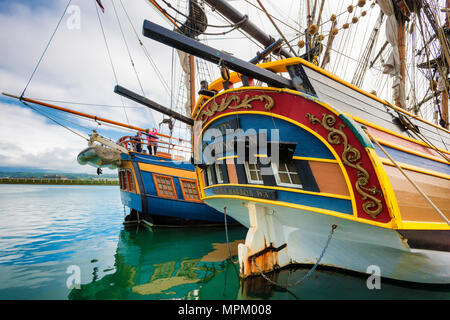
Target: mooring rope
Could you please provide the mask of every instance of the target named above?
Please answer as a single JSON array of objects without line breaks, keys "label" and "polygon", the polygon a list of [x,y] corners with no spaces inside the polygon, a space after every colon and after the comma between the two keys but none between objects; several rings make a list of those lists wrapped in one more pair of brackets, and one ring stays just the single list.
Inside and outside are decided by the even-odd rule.
[{"label": "mooring rope", "polygon": [[239,261],[233,261],[230,247],[229,243],[228,228],[227,219],[227,215],[226,211],[227,207],[225,205],[224,210],[224,224],[226,240],[227,247],[229,255],[229,259],[232,263],[236,263]]},{"label": "mooring rope", "polygon": [[296,286],[298,285],[309,278],[315,270],[319,264],[325,253],[332,238],[334,231],[337,227],[337,225],[333,224],[326,243],[318,259],[314,265],[308,272],[307,274],[297,281],[293,283],[285,285],[281,285],[278,283],[274,281],[269,278],[264,274],[256,263],[254,256],[250,259],[252,263],[253,263],[260,274],[263,278],[273,285],[287,289],[289,287]]}]

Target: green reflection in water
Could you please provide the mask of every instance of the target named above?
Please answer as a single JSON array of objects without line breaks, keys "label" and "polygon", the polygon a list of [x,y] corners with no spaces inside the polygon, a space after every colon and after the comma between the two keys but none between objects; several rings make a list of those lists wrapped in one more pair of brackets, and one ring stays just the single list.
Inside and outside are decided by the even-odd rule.
[{"label": "green reflection in water", "polygon": [[[69,294],[68,299],[236,299],[238,295],[239,285],[238,267],[229,260],[229,251],[225,241],[217,242],[218,239],[225,239],[223,228],[151,228],[134,226],[121,229],[117,250],[115,256],[115,272],[97,280],[97,270],[93,266],[92,275],[92,281],[86,284],[82,284],[80,289],[73,289]],[[238,243],[242,243],[246,233],[246,229],[241,227],[234,227],[229,230],[230,248],[232,255],[236,255]]]}]

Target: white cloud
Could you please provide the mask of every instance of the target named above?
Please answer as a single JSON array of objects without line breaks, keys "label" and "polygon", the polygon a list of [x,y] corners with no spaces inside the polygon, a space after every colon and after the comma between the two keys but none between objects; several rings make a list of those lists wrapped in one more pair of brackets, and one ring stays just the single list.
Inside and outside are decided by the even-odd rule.
[{"label": "white cloud", "polygon": [[83,148],[87,147],[87,143],[77,136],[58,125],[48,123],[45,117],[38,115],[23,107],[11,104],[0,103],[2,115],[0,118],[0,157],[2,166],[8,166],[38,168],[54,170],[60,170],[66,172],[93,172],[93,170],[81,166],[77,164],[76,157]]},{"label": "white cloud", "polygon": [[[70,30],[64,19],[51,44],[27,90],[25,96],[38,98],[77,102],[93,103],[122,106],[122,98],[113,93],[115,81],[93,3],[79,0],[72,3],[80,7],[81,17],[80,30]],[[93,170],[77,164],[76,155],[86,146],[86,142],[69,131],[44,119],[41,115],[13,104],[1,103],[0,114],[0,156],[2,160],[2,166],[24,166],[75,171]],[[60,3],[54,3],[55,7],[35,7],[31,9],[22,4],[10,3],[5,11],[0,14],[0,91],[20,95],[46,44],[64,8]],[[105,4],[107,12],[101,16],[119,84],[140,93],[137,81],[110,3]],[[170,98],[163,91],[139,45],[122,11],[117,7],[134,61],[147,96],[163,104],[169,104]],[[125,105],[135,107],[126,109],[126,116],[123,108],[85,106],[60,103],[56,104],[83,112],[126,123],[145,128],[152,127],[152,118],[148,109],[123,99]],[[170,57],[159,49],[166,46],[145,40],[154,61],[167,61],[159,65],[161,71],[168,79],[170,74]],[[141,17],[132,20],[143,21],[145,15],[154,14],[145,2],[126,3],[130,15],[138,13]],[[163,116],[154,114],[155,122],[160,122]],[[86,126],[86,121],[70,119]],[[140,22],[134,25],[140,33]],[[90,127],[96,128],[91,122]]]},{"label": "white cloud", "polygon": [[[28,97],[78,102],[105,104],[119,106],[123,103],[121,98],[113,92],[115,81],[96,14],[95,1],[73,0],[72,4],[80,7],[81,19],[80,29],[69,29],[66,24],[71,15],[66,15],[26,93]],[[44,6],[33,5],[32,9],[23,4],[4,2],[0,12],[0,91],[20,95],[28,79],[47,43],[65,6],[64,1],[54,0]],[[40,115],[16,106],[1,104],[0,119],[2,125],[0,139],[0,154],[5,165],[19,165],[32,163],[36,166],[56,167],[67,166],[71,171],[86,170],[77,164],[74,156],[85,147],[85,142],[68,131],[43,119]],[[172,49],[155,41],[145,38],[142,34],[142,22],[147,19],[171,29],[171,25],[151,8],[144,0],[123,1],[138,34],[167,82],[171,86],[172,60]],[[140,89],[134,72],[110,1],[104,1],[105,13],[100,13],[119,84],[139,93]],[[171,98],[164,88],[143,52],[118,1],[114,0],[116,7],[140,79],[147,97],[165,106],[171,106]],[[226,36],[209,36],[206,42],[210,46],[228,51],[245,60],[252,58],[260,49],[236,30]],[[297,15],[299,3],[289,0],[277,0],[277,6],[268,3],[266,7],[275,15],[292,26],[297,26],[297,21],[306,26],[306,20],[297,16],[293,21],[292,16]],[[127,119],[123,108],[84,106],[65,103],[54,103],[98,116],[126,123]],[[244,1],[233,1],[232,5],[245,14],[249,15],[252,21],[275,38],[279,36],[264,14]],[[126,110],[130,124],[145,128],[154,126],[149,110],[123,98],[125,105],[133,107]],[[353,44],[352,58],[358,59],[363,46],[362,37]],[[331,1],[325,8],[323,17],[327,19],[333,13],[344,11],[332,7]],[[33,131],[32,141],[18,140],[14,141],[14,137],[22,135],[28,129]],[[279,26],[290,40],[295,38],[295,32],[278,21]],[[211,25],[226,24],[223,20],[209,16]],[[336,41],[336,49],[341,50],[340,38],[349,35],[341,31]],[[156,127],[162,119],[162,115],[153,112]],[[115,139],[120,134],[116,131],[103,131]],[[63,155],[58,161],[51,159],[51,152]],[[212,28],[207,32],[221,32],[225,29]],[[175,89],[179,88],[179,79],[172,82]],[[339,18],[341,24],[349,17],[345,15]],[[346,72],[344,78],[351,78],[354,73]],[[214,66],[213,71],[218,75],[218,68]],[[28,157],[19,157],[21,153],[26,153]],[[336,59],[333,52],[333,62],[340,61]],[[86,125],[85,121],[77,120],[81,124]],[[178,97],[175,90],[174,101]],[[177,60],[174,68],[178,69]],[[173,79],[178,79],[179,72]],[[372,20],[377,17],[373,13]]]}]

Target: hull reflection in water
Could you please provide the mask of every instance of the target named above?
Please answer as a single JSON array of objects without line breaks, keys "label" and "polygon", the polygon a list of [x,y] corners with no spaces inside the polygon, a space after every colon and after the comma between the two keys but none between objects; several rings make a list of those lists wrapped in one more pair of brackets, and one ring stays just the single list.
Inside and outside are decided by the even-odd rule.
[{"label": "hull reflection in water", "polygon": [[[159,300],[178,299],[219,300],[243,300],[252,299],[275,300],[302,299],[306,300],[325,299],[450,299],[450,287],[441,287],[412,286],[381,279],[381,288],[370,290],[367,286],[368,276],[339,272],[334,270],[318,269],[306,280],[298,285],[288,287],[288,291],[270,284],[261,277],[250,277],[241,281],[239,277],[238,266],[228,260],[229,255],[223,228],[150,228],[133,226],[121,230],[119,241],[115,256],[114,272],[99,278],[100,270],[93,264],[91,282],[81,285],[81,289],[71,289],[68,299],[146,299]],[[268,275],[271,279],[282,286],[298,282],[310,270],[309,266],[305,268],[284,269]],[[237,226],[229,229],[230,251],[236,261],[238,243],[243,243],[247,229]]]},{"label": "hull reflection in water", "polygon": [[[146,227],[127,227],[121,231],[118,246],[115,257],[115,272],[97,280],[97,270],[93,266],[93,279],[90,283],[82,284],[80,289],[73,289],[69,294],[68,299],[236,299],[239,291],[239,279],[237,266],[228,260],[229,253],[223,228],[159,228],[150,229]],[[231,227],[229,231],[230,250],[232,255],[237,256],[237,243],[243,243],[245,237],[246,229],[242,227]]]},{"label": "hull reflection in water", "polygon": [[[249,277],[242,281],[237,299],[292,300],[373,300],[381,299],[386,300],[394,300],[398,299],[405,300],[446,300],[450,299],[450,287],[445,285],[443,286],[433,286],[400,282],[382,278],[377,285],[376,280],[366,275],[346,272],[339,270],[318,267],[310,277],[303,281],[301,281],[311,268],[311,266],[301,267],[286,268],[268,275],[271,280],[280,285],[279,287],[268,284],[267,280],[262,277]],[[298,284],[293,286],[290,284]]]}]

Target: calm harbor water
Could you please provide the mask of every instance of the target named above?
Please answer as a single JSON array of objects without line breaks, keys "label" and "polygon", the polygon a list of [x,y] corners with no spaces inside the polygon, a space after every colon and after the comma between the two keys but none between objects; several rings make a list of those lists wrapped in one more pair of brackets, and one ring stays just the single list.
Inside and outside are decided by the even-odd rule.
[{"label": "calm harbor water", "polygon": [[[227,259],[229,255],[223,228],[169,228],[125,227],[122,223],[124,216],[124,209],[120,202],[119,189],[115,186],[57,186],[35,185],[0,185],[0,299],[209,299],[394,299],[450,299],[450,289],[420,288],[381,281],[381,290],[368,290],[366,283],[367,278],[333,271],[316,270],[312,277],[287,291],[272,287],[262,277],[243,282],[239,280],[237,266]],[[282,284],[293,283],[307,273],[307,269],[283,270],[273,279]],[[230,249],[235,256],[238,243],[243,242],[247,230],[242,227],[234,227],[229,230]],[[78,278],[81,285],[74,288]]]}]

